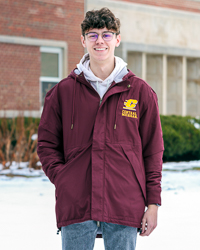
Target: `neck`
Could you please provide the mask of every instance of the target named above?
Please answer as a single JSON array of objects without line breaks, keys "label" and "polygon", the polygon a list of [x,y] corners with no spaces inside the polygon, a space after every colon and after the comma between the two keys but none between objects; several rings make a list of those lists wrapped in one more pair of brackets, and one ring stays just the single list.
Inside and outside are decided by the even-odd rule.
[{"label": "neck", "polygon": [[99,62],[92,62],[94,61],[90,60],[90,67],[91,71],[95,74],[94,75],[103,80],[104,80],[111,74],[115,67],[115,60],[113,57],[113,60],[109,62],[105,63],[106,62],[97,61]]}]

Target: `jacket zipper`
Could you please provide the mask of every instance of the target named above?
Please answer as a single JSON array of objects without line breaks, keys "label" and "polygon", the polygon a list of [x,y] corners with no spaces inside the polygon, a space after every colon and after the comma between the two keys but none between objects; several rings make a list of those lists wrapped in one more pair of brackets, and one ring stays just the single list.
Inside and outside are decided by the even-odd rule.
[{"label": "jacket zipper", "polygon": [[100,221],[97,221],[97,227],[100,227]]},{"label": "jacket zipper", "polygon": [[100,98],[100,102],[99,107],[101,105],[103,98]]}]

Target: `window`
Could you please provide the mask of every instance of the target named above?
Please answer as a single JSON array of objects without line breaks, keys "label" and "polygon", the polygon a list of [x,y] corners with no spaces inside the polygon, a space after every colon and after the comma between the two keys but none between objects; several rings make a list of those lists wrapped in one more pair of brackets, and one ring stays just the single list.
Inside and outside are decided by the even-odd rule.
[{"label": "window", "polygon": [[41,90],[41,103],[42,107],[43,107],[46,94],[51,88],[59,82],[62,78],[63,73],[62,72],[63,66],[62,49],[60,48],[46,47],[42,47],[40,48],[41,58],[41,72],[40,76]]}]

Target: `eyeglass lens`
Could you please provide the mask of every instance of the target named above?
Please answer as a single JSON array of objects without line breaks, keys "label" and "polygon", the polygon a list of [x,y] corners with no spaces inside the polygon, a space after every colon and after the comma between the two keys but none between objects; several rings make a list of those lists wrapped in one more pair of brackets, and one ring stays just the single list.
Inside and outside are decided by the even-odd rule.
[{"label": "eyeglass lens", "polygon": [[[108,41],[112,40],[113,36],[113,33],[109,32],[104,32],[106,33],[102,33],[102,37],[104,41]],[[88,35],[88,39],[91,41],[96,41],[98,38],[99,34],[95,33],[91,33],[93,32],[86,34]]]}]

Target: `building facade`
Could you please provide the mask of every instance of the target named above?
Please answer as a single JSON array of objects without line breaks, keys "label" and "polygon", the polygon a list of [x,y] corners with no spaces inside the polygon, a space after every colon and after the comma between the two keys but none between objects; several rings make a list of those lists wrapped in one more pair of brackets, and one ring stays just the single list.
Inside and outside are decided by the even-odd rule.
[{"label": "building facade", "polygon": [[80,59],[84,51],[80,42],[80,25],[84,16],[84,0],[10,0],[8,1],[0,1],[0,94],[0,117],[5,116],[10,117],[19,115],[19,111],[26,116],[40,117],[45,95],[48,90],[68,74]]},{"label": "building facade", "polygon": [[160,113],[166,115],[183,115],[200,116],[200,7],[200,0],[185,0],[181,1],[163,0],[128,0],[124,1],[112,0],[78,0],[74,1],[68,0],[34,0],[30,1],[19,0],[2,3],[4,8],[0,8],[1,24],[0,29],[0,66],[1,70],[0,87],[0,115],[12,116],[18,114],[18,110],[23,110],[25,115],[40,116],[45,94],[50,88],[69,73],[78,63],[84,52],[80,42],[80,25],[87,10],[109,7],[121,21],[121,33],[122,41],[120,46],[116,50],[116,55],[121,57],[128,63],[128,67],[138,76],[146,80],[157,93]]}]

